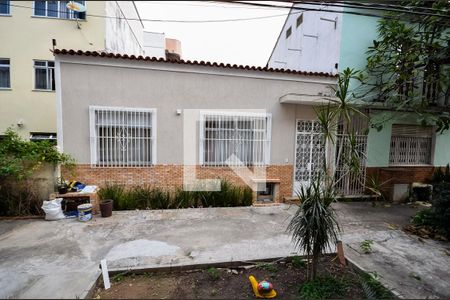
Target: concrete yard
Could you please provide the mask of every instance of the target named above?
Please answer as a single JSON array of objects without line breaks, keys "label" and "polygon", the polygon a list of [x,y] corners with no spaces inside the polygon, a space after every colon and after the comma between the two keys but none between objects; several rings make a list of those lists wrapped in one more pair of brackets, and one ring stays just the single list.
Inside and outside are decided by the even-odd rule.
[{"label": "concrete yard", "polygon": [[[380,277],[380,281],[400,297],[409,299],[440,298],[450,298],[450,243],[439,242],[428,239],[424,240],[412,235],[405,234],[400,228],[409,223],[410,217],[418,210],[408,205],[394,205],[387,207],[380,205],[372,207],[371,203],[340,203],[336,205],[339,218],[344,230],[342,238],[344,242],[346,256],[361,268],[368,272],[376,272]],[[361,242],[367,239],[374,241],[371,254],[364,254],[360,247]]]},{"label": "concrete yard", "polygon": [[0,221],[0,298],[65,298],[84,297],[99,274],[98,266],[101,259],[107,258],[109,268],[137,268],[259,259],[290,255],[294,250],[290,243],[290,237],[285,233],[285,229],[296,207],[282,206],[273,207],[217,208],[147,211],[114,212],[111,218],[97,218],[84,224],[73,219],[49,222],[42,220]]},{"label": "concrete yard", "polygon": [[[0,298],[83,298],[100,273],[98,266],[101,259],[106,258],[111,269],[139,268],[261,259],[291,255],[295,253],[285,229],[297,207],[283,205],[272,207],[214,208],[154,211],[139,211],[115,212],[112,218],[97,218],[84,224],[73,219],[49,222],[41,220],[0,220]],[[341,203],[336,206],[344,231],[343,237],[347,257],[368,271],[376,271],[381,277],[382,282],[401,295],[410,298],[419,298],[443,296],[450,297],[448,281],[450,277],[450,257],[443,251],[448,245],[427,240],[423,243],[415,237],[404,234],[398,226],[407,222],[414,210],[405,206],[373,207],[368,203]],[[373,254],[360,254],[359,243],[365,239],[374,239]]]}]

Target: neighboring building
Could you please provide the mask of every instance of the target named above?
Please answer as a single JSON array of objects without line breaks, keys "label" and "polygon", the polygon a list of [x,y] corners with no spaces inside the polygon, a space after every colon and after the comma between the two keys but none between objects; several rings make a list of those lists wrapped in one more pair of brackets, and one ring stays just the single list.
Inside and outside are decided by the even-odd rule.
[{"label": "neighboring building", "polygon": [[[379,18],[375,17],[342,13],[307,11],[311,6],[303,4],[295,4],[291,10],[282,29],[268,62],[267,67],[277,68],[281,67],[285,68],[315,72],[319,71],[336,73],[349,67],[358,70],[365,70],[367,62],[367,50],[378,37],[377,27]],[[383,120],[384,127],[379,131],[372,128],[365,139],[361,138],[362,155],[367,158],[362,161],[368,176],[378,177],[381,182],[385,182],[385,190],[390,193],[393,185],[398,184],[429,181],[435,166],[444,166],[450,162],[450,152],[446,150],[450,144],[450,130],[438,134],[433,126],[423,128],[415,113],[387,111],[382,105],[369,105],[367,111],[373,119]],[[324,5],[320,8],[339,11],[343,9]],[[364,11],[344,7],[344,11],[354,11],[360,13]],[[446,102],[442,98],[437,101],[441,105]],[[371,9],[370,14],[378,14]],[[319,8],[316,4],[312,8]]]},{"label": "neighboring building", "polygon": [[[288,15],[267,63],[267,67],[297,70],[316,72],[326,72],[336,74],[338,71],[341,39],[342,21],[343,15],[339,13],[308,11],[308,9],[317,9],[318,5],[299,4],[295,4]],[[330,7],[325,4],[319,7],[325,9],[341,10],[341,8]]]},{"label": "neighboring building", "polygon": [[178,40],[165,37],[165,33],[161,33],[146,31],[144,31],[144,37],[143,35],[144,43],[144,51],[146,56],[159,58],[176,59],[182,59],[181,42]]},{"label": "neighboring building", "polygon": [[[205,62],[195,62],[149,58],[121,57],[126,59],[114,59],[114,55],[69,50],[56,50],[57,85],[60,92],[58,99],[58,146],[77,160],[76,179],[87,184],[102,185],[109,182],[132,185],[147,184],[160,187],[175,188],[183,185],[183,166],[193,164],[199,178],[224,178],[238,184],[244,184],[225,162],[233,153],[246,165],[251,166],[254,171],[266,169],[267,178],[251,177],[256,182],[270,185],[276,202],[293,195],[299,186],[309,182],[322,168],[320,157],[326,150],[319,132],[313,105],[331,93],[330,87],[337,81],[334,75],[323,73],[309,73],[284,70],[275,72],[264,68],[236,66]],[[186,135],[184,123],[191,109],[197,109],[198,126],[194,124],[194,133]],[[192,142],[194,155],[193,161],[186,164],[184,146]],[[263,110],[263,112],[248,112],[249,109]],[[64,177],[69,179],[71,175],[68,171]],[[73,86],[72,81],[77,81],[77,87]]]},{"label": "neighboring building", "polygon": [[[139,17],[132,1],[78,1],[85,5],[87,9],[86,13],[79,14],[69,11],[66,7],[67,1],[9,1],[1,0],[0,5],[0,38],[1,42],[0,51],[0,134],[12,126],[23,138],[56,140],[56,113],[55,76],[54,57],[52,53],[52,38],[56,41],[57,46],[87,50],[93,50],[123,53],[139,55],[143,54],[142,37],[143,26],[141,22],[127,20],[131,18],[135,19]],[[70,84],[76,89],[79,84],[77,78]],[[118,17],[116,18],[106,18],[101,16]]]}]

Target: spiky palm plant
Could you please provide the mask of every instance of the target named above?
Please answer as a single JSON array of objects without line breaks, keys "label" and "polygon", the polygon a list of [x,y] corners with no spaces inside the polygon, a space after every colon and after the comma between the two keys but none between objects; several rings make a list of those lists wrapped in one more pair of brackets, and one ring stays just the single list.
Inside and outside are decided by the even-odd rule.
[{"label": "spiky palm plant", "polygon": [[326,187],[324,190],[323,182],[319,176],[312,183],[309,187],[305,188],[302,187],[298,196],[301,200],[301,205],[290,222],[287,229],[292,235],[292,239],[295,247],[304,252],[308,257],[308,279],[312,280],[316,277],[318,261],[321,254],[331,247],[337,242],[340,231],[339,225],[335,217],[335,214],[330,204],[333,202],[336,196],[334,192]]}]

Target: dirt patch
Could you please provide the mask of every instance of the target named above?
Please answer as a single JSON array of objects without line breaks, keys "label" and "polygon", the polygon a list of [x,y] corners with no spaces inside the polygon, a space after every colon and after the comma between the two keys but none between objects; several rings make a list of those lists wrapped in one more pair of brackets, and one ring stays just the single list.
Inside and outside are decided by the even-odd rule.
[{"label": "dirt patch", "polygon": [[[306,267],[302,264],[281,261],[273,264],[258,264],[248,269],[242,268],[229,268],[184,271],[165,273],[121,274],[112,277],[112,286],[109,290],[105,290],[101,287],[97,287],[93,293],[94,298],[111,299],[122,299],[126,298],[143,299],[159,299],[163,298],[178,299],[219,299],[254,298],[248,276],[253,274],[258,281],[266,280],[271,281],[278,294],[278,298],[298,298],[300,288],[305,281],[306,275]],[[342,267],[331,257],[325,257],[321,260],[320,274],[331,276],[342,282],[345,287],[345,295],[333,295],[333,298],[364,298],[364,293],[362,289],[360,276],[350,267]]]}]

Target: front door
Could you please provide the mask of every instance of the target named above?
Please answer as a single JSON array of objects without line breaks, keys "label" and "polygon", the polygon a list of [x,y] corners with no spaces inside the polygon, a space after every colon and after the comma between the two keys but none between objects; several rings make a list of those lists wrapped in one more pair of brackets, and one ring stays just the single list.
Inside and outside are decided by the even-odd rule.
[{"label": "front door", "polygon": [[296,144],[294,176],[294,182],[293,195],[296,196],[298,192],[300,192],[301,186],[306,187],[310,185],[312,180],[322,171],[323,167],[326,148],[323,139],[323,134],[320,129],[320,124],[318,121],[310,120],[296,120]]}]

